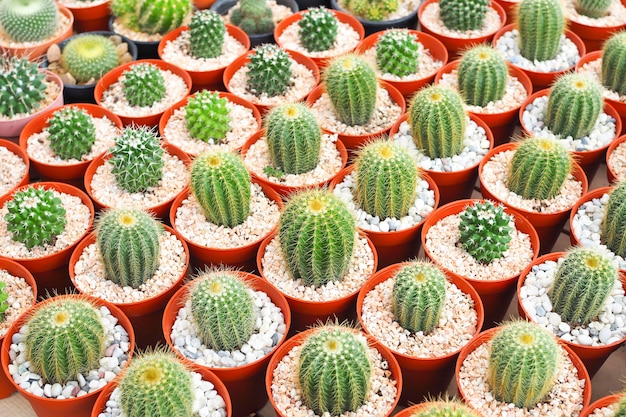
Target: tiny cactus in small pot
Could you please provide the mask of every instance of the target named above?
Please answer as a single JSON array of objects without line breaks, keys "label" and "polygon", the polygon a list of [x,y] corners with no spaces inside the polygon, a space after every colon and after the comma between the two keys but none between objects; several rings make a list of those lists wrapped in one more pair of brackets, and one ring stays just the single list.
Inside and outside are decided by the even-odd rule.
[{"label": "tiny cactus in small pot", "polygon": [[69,72],[75,78],[77,83],[88,83],[93,79],[92,83],[100,79],[106,73],[113,69],[120,64],[119,58],[116,45],[109,37],[97,34],[86,34],[72,38],[63,49],[60,62],[63,68]]},{"label": "tiny cactus in small pot", "polygon": [[0,4],[0,28],[11,38],[16,42],[20,43],[29,42],[38,42],[51,37],[55,33],[59,16],[58,6],[54,0],[3,0]]},{"label": "tiny cactus in small pot", "polygon": [[545,61],[554,58],[557,54],[562,35],[565,29],[565,20],[561,4],[558,0],[523,0],[518,7],[518,20],[517,24],[519,32],[520,51],[522,56],[531,61]]},{"label": "tiny cactus in small pot", "polygon": [[601,71],[601,80],[603,85],[607,88],[616,92],[621,95],[626,94],[626,31],[620,31],[609,38],[605,43],[602,50]]},{"label": "tiny cactus in small pot", "polygon": [[26,57],[14,57],[6,54],[0,55],[0,115],[10,118],[17,116],[31,114],[39,109],[46,96],[46,88],[45,74],[39,70],[37,64],[29,61]]},{"label": "tiny cactus in small pot", "polygon": [[163,35],[175,29],[183,24],[185,20],[192,12],[192,2],[189,0],[112,0],[111,5],[111,10],[113,15],[120,19],[124,26],[135,31],[151,34],[158,34]]},{"label": "tiny cactus in small pot", "polygon": [[502,205],[496,205],[487,200],[467,207],[460,215],[459,232],[460,232],[459,241],[461,247],[479,262],[487,264],[496,259],[501,258],[508,249],[514,229],[512,225],[512,218],[509,214],[505,213]]},{"label": "tiny cactus in small pot", "polygon": [[48,122],[47,132],[49,134],[50,146],[54,153],[65,160],[71,159],[82,160],[83,157],[90,152],[92,147],[96,140],[96,129],[92,117],[85,110],[74,107],[66,107],[62,109],[54,112]]},{"label": "tiny cactus in small pot", "polygon": [[148,107],[161,100],[166,96],[166,89],[165,80],[161,71],[156,65],[145,63],[139,63],[134,65],[128,70],[123,73],[122,90],[125,98],[131,106],[135,106]]},{"label": "tiny cactus in small pot", "polygon": [[576,0],[574,2],[576,11],[581,15],[586,16],[592,18],[599,18],[603,17],[607,14],[610,7],[614,0]]},{"label": "tiny cactus in small pot", "polygon": [[417,72],[419,64],[419,46],[417,36],[407,30],[399,29],[393,29],[385,32],[380,36],[375,45],[376,55],[376,64],[379,71],[383,73],[390,74],[400,77],[405,77]]},{"label": "tiny cactus in small pot", "polygon": [[446,27],[451,30],[465,31],[476,30],[482,28],[489,5],[489,0],[439,0],[440,13],[439,16]]},{"label": "tiny cactus in small pot", "polygon": [[216,58],[222,54],[226,31],[226,27],[222,18],[219,14],[211,10],[206,9],[198,11],[192,15],[189,25],[190,45],[190,51],[191,55],[197,58],[206,58],[204,59]]},{"label": "tiny cactus in small pot", "polygon": [[337,40],[337,34],[339,25],[338,20],[332,12],[323,7],[310,8],[302,17],[298,23],[299,27],[299,31],[300,43],[304,46],[307,51],[312,52],[325,51],[331,49]]},{"label": "tiny cactus in small pot", "polygon": [[0,322],[2,322],[9,307],[8,301],[8,292],[6,283],[4,281],[0,281]]},{"label": "tiny cactus in small pot", "polygon": [[249,35],[255,34],[270,33],[274,31],[273,12],[265,0],[240,0],[238,5],[234,7],[230,14],[230,19],[233,24],[239,27]]},{"label": "tiny cactus in small pot", "polygon": [[484,107],[489,103],[498,101],[503,97],[506,91],[508,72],[508,68],[505,60],[501,54],[493,47],[485,45],[479,45],[471,48],[464,52],[458,67],[457,75],[459,87],[459,91],[464,100],[467,104]]},{"label": "tiny cactus in small pot", "polygon": [[287,52],[274,44],[263,44],[256,47],[250,55],[250,60],[246,66],[248,70],[247,77],[247,89],[255,95],[265,94],[270,97],[278,96],[286,92],[289,87],[292,75],[291,58]]},{"label": "tiny cactus in small pot", "polygon": [[214,91],[202,90],[189,98],[185,110],[185,120],[187,129],[192,137],[206,142],[221,143],[225,138],[231,127],[231,118],[227,105],[228,99],[220,97],[218,92]]},{"label": "tiny cactus in small pot", "polygon": [[601,226],[601,237],[602,241],[607,247],[611,251],[622,258],[626,258],[626,181],[622,181],[614,185],[610,194],[608,203],[605,209],[604,217]]}]

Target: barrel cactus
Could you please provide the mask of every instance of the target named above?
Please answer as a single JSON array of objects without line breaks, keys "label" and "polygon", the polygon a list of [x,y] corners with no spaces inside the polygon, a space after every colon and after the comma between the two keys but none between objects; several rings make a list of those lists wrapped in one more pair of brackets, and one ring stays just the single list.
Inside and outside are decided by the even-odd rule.
[{"label": "barrel cactus", "polygon": [[8,292],[6,283],[4,281],[0,281],[0,323],[3,321],[7,310],[8,310],[9,305],[7,299],[8,301]]},{"label": "barrel cactus", "polygon": [[166,89],[165,80],[161,71],[156,65],[149,63],[139,63],[131,66],[129,70],[124,71],[122,75],[122,91],[130,106],[150,106],[162,100],[166,94]]},{"label": "barrel cactus", "polygon": [[203,90],[189,97],[188,102],[185,106],[185,117],[186,125],[191,137],[207,142],[221,143],[226,137],[231,128],[231,118],[229,109],[227,105],[228,99],[223,97],[216,91]]},{"label": "barrel cactus", "polygon": [[71,159],[82,160],[83,156],[89,153],[96,140],[96,131],[92,116],[82,109],[75,107],[65,107],[54,112],[48,122],[47,132],[49,134],[50,146],[56,155],[66,160]]},{"label": "barrel cactus", "polygon": [[460,401],[444,400],[435,401],[429,402],[427,406],[413,413],[410,417],[482,417],[480,414]]},{"label": "barrel cactus", "polygon": [[27,115],[39,109],[46,96],[47,84],[45,80],[45,74],[39,70],[37,64],[29,61],[26,57],[13,57],[5,54],[0,56],[0,115],[11,118],[17,115]]},{"label": "barrel cactus", "polygon": [[603,17],[607,14],[610,7],[614,0],[575,0],[575,7],[577,12],[581,15],[593,18],[599,18]]},{"label": "barrel cactus", "polygon": [[489,6],[489,0],[439,0],[440,14],[440,18],[446,27],[451,30],[466,31],[481,29]]},{"label": "barrel cactus", "polygon": [[626,258],[626,181],[621,181],[612,188],[601,226],[601,238],[603,243],[613,252],[617,255]]},{"label": "barrel cactus", "polygon": [[601,71],[601,78],[603,85],[607,88],[616,92],[621,95],[626,94],[626,31],[621,31],[612,35],[605,43],[602,50]]},{"label": "barrel cactus", "polygon": [[163,35],[177,28],[183,24],[186,18],[192,13],[193,8],[191,0],[112,0],[111,5],[111,10],[113,15],[120,19],[125,26],[133,30],[150,34],[158,34]]},{"label": "barrel cactus", "polygon": [[376,55],[376,63],[379,71],[385,74],[391,74],[400,77],[404,77],[417,73],[419,62],[419,43],[416,35],[405,29],[395,29],[386,31],[379,37],[375,45]]},{"label": "barrel cactus", "polygon": [[226,30],[224,22],[221,16],[217,13],[211,10],[200,10],[193,14],[189,23],[190,49],[191,55],[197,58],[206,58],[204,59],[216,58],[222,54]]},{"label": "barrel cactus", "polygon": [[0,2],[0,26],[5,33],[16,42],[38,42],[54,36],[59,18],[59,10],[54,0],[4,0]]},{"label": "barrel cactus", "polygon": [[96,34],[86,34],[74,37],[67,43],[63,49],[61,57],[61,65],[75,78],[78,83],[94,83],[101,78],[103,74],[107,73],[119,64],[119,58],[115,43],[107,36]]},{"label": "barrel cactus", "polygon": [[265,94],[270,97],[278,96],[285,93],[289,87],[292,75],[291,62],[291,58],[287,52],[274,44],[262,44],[253,49],[254,53],[250,54],[250,61],[246,66],[248,69],[247,78],[247,84],[248,90],[257,95]]},{"label": "barrel cactus", "polygon": [[520,49],[521,55],[531,61],[546,61],[554,58],[558,51],[562,35],[565,29],[565,19],[563,14],[562,7],[559,0],[523,0],[518,7],[518,23]]},{"label": "barrel cactus", "polygon": [[459,91],[464,100],[467,104],[482,107],[486,106],[491,102],[495,102],[503,98],[506,90],[508,74],[508,69],[505,58],[494,48],[486,45],[479,45],[471,48],[464,52],[461,60],[458,66],[457,75],[459,87]]},{"label": "barrel cactus", "polygon": [[460,215],[459,232],[460,232],[459,241],[463,249],[479,262],[487,264],[494,260],[501,258],[508,249],[514,229],[511,224],[513,220],[511,216],[504,212],[503,206],[494,204],[489,200],[482,202],[478,202],[465,208]]},{"label": "barrel cactus", "polygon": [[367,20],[378,21],[386,20],[389,14],[390,14],[398,10],[399,4],[399,0],[344,0],[345,7],[351,12],[356,15]]},{"label": "barrel cactus", "polygon": [[271,33],[274,29],[273,14],[271,9],[267,4],[266,0],[240,0],[238,5],[234,7],[230,15],[230,19],[232,23],[240,28],[249,35],[254,34]]},{"label": "barrel cactus", "polygon": [[302,17],[298,23],[299,27],[299,33],[300,41],[307,51],[311,52],[331,50],[337,39],[337,34],[339,25],[338,20],[332,12],[323,7],[314,7],[309,9]]}]

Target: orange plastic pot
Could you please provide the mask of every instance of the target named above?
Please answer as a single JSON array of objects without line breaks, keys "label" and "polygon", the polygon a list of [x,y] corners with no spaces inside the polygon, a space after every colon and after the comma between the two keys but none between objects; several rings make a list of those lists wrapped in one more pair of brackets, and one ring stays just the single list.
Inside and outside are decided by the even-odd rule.
[{"label": "orange plastic pot", "polygon": [[449,404],[449,402],[431,400],[417,404],[411,406],[401,410],[396,414],[395,413],[394,417],[412,417],[422,412],[429,410],[429,406],[430,407],[437,404],[445,405],[443,404]]},{"label": "orange plastic pot", "polygon": [[614,34],[626,28],[626,23],[612,26],[597,26],[583,23],[574,19],[568,18],[567,23],[568,28],[579,36],[585,45],[587,53],[594,51],[601,50],[605,41],[609,39]]},{"label": "orange plastic pot", "polygon": [[520,1],[518,0],[493,0],[497,3],[503,8],[506,14],[507,18],[507,23],[511,23],[515,21],[517,13],[517,9],[519,5]]},{"label": "orange plastic pot", "polygon": [[30,168],[30,160],[27,153],[20,147],[15,143],[7,139],[0,138],[0,147],[4,148],[10,152],[20,157],[20,158],[26,166],[26,171],[18,183],[16,183],[13,187],[2,194],[0,194],[0,199],[4,198],[11,194],[15,188],[28,184],[30,180],[30,176],[29,172]]},{"label": "orange plastic pot", "polygon": [[626,178],[626,172],[618,172],[616,168],[611,164],[610,160],[613,153],[618,146],[626,146],[624,144],[626,141],[626,135],[623,135],[618,138],[609,144],[609,146],[607,149],[605,160],[606,160],[607,170],[607,177],[609,184],[611,184],[617,181],[621,178]]},{"label": "orange plastic pot", "polygon": [[108,30],[108,23],[111,15],[110,10],[110,0],[107,0],[102,2],[93,2],[98,4],[91,4],[91,2],[85,3],[82,7],[78,6],[67,6],[74,16],[74,32],[79,33],[95,31],[104,31]]},{"label": "orange plastic pot", "polygon": [[610,186],[605,186],[607,187],[602,187],[589,191],[582,196],[574,205],[571,210],[569,218],[570,242],[572,246],[583,246],[580,241],[576,235],[575,230],[573,226],[575,216],[577,215],[578,211],[582,205],[596,198],[600,199],[603,195],[611,192],[613,188]]},{"label": "orange plastic pot", "polygon": [[613,394],[600,398],[583,409],[578,417],[588,417],[592,414],[598,409],[611,406],[619,402],[623,398],[623,394]]}]

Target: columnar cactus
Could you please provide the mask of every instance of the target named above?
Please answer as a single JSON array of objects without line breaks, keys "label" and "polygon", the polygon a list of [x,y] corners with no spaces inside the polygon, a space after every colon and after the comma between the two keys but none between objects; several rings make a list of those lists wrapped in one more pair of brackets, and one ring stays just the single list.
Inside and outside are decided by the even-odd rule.
[{"label": "columnar cactus", "polygon": [[191,55],[197,58],[204,58],[206,59],[215,58],[221,55],[223,51],[223,46],[226,32],[226,28],[222,17],[217,13],[211,10],[200,10],[193,14],[189,24],[190,42],[190,49]]},{"label": "columnar cactus", "polygon": [[229,110],[227,106],[228,98],[221,98],[217,91],[203,90],[189,97],[187,105],[185,107],[185,116],[186,126],[190,134],[194,138],[207,142],[211,141],[218,143],[222,142],[231,128],[231,119]]},{"label": "columnar cactus", "polygon": [[122,91],[125,98],[131,106],[151,106],[155,103],[160,101],[166,96],[166,90],[165,81],[160,69],[156,65],[148,63],[139,63],[132,66],[122,74]]},{"label": "columnar cactus", "polygon": [[509,248],[509,244],[512,238],[513,227],[511,225],[512,221],[512,217],[504,212],[503,206],[499,205],[495,205],[490,201],[485,201],[476,203],[467,207],[460,215],[459,231],[460,233],[459,242],[463,248],[468,253],[479,262],[487,264],[496,259],[501,258]]},{"label": "columnar cactus", "polygon": [[518,24],[520,48],[521,55],[531,61],[545,61],[554,58],[557,54],[562,35],[565,29],[565,20],[559,0],[523,0],[518,7]]},{"label": "columnar cactus", "polygon": [[617,255],[626,258],[626,181],[621,181],[612,188],[607,206],[605,208],[605,214],[601,226],[601,238],[603,243],[613,252]]},{"label": "columnar cactus", "polygon": [[605,43],[602,50],[601,69],[601,79],[604,86],[622,95],[626,94],[626,31],[620,31],[609,38]]},{"label": "columnar cactus", "polygon": [[508,403],[512,403],[521,408],[531,408],[545,399],[554,386],[561,359],[562,354],[555,336],[537,324],[530,322],[519,321],[508,323],[501,326],[494,337],[490,348],[487,381],[491,392],[497,400]]},{"label": "columnar cactus", "polygon": [[65,107],[60,110],[54,112],[48,122],[47,132],[49,134],[50,146],[56,155],[66,160],[71,159],[82,160],[83,156],[89,153],[96,139],[96,131],[92,116],[82,109],[75,107]]},{"label": "columnar cactus", "polygon": [[291,81],[292,72],[291,65],[291,59],[286,51],[273,44],[262,44],[253,49],[254,53],[250,55],[250,62],[245,66],[248,68],[247,81],[247,88],[254,94],[258,95],[265,94],[271,97],[278,96],[286,92]]},{"label": "columnar cactus", "polygon": [[0,2],[0,26],[5,33],[16,42],[39,42],[52,36],[56,31],[59,13],[58,8],[54,0],[4,0]]},{"label": "columnar cactus", "polygon": [[575,5],[576,11],[581,15],[587,16],[593,18],[599,18],[604,17],[607,13],[610,7],[613,2],[612,0],[576,0]]},{"label": "columnar cactus", "polygon": [[67,43],[63,49],[61,57],[61,65],[80,83],[86,83],[93,79],[93,83],[101,78],[103,74],[107,73],[119,64],[119,58],[115,44],[109,37],[96,34],[85,34],[73,38]]},{"label": "columnar cactus", "polygon": [[45,74],[39,70],[37,64],[29,61],[24,57],[18,58],[3,54],[0,58],[0,115],[11,118],[16,115],[25,114],[30,114],[39,108],[44,100],[47,87],[45,79]]},{"label": "columnar cactus", "polygon": [[376,51],[376,63],[380,72],[394,75],[399,77],[403,77],[417,73],[419,62],[419,45],[417,36],[405,29],[387,30],[380,36],[375,45]]},{"label": "columnar cactus", "polygon": [[299,33],[300,41],[307,51],[311,52],[320,51],[325,51],[331,49],[336,42],[338,29],[339,25],[338,20],[332,12],[323,7],[310,8],[302,17],[298,23],[299,27]]},{"label": "columnar cactus", "polygon": [[346,205],[329,190],[307,190],[294,195],[288,202],[280,217],[278,234],[281,249],[289,270],[294,279],[302,279],[304,285],[319,287],[331,281],[340,281],[348,271],[356,239],[356,222]]},{"label": "columnar cactus", "polygon": [[481,29],[488,9],[489,4],[489,0],[439,0],[440,13],[440,17],[446,27],[451,30],[465,31]]},{"label": "columnar cactus", "polygon": [[425,408],[412,414],[411,417],[481,417],[481,415],[471,408],[460,401],[445,401],[441,400],[432,402]]},{"label": "columnar cactus", "polygon": [[4,319],[5,314],[8,309],[9,305],[7,299],[8,301],[8,292],[6,284],[4,281],[0,281],[0,324]]},{"label": "columnar cactus", "polygon": [[505,58],[494,48],[486,45],[479,45],[471,48],[464,53],[458,67],[457,74],[460,93],[466,103],[472,105],[484,107],[489,103],[498,101],[504,96],[506,89],[508,74],[508,69]]},{"label": "columnar cactus", "polygon": [[240,0],[239,5],[233,8],[230,18],[232,23],[242,29],[249,35],[273,32],[274,28],[273,15],[271,8],[267,4],[266,0]]}]

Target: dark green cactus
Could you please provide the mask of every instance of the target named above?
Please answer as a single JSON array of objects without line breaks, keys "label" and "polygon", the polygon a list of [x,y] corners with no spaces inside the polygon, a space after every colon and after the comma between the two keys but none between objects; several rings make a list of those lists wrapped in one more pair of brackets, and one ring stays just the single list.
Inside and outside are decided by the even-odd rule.
[{"label": "dark green cactus", "polygon": [[415,412],[409,417],[483,417],[470,407],[459,401],[454,401],[450,400],[446,401],[441,400],[437,401],[429,402],[427,407]]},{"label": "dark green cactus", "polygon": [[310,52],[319,51],[325,51],[331,49],[336,42],[339,23],[333,12],[323,7],[309,8],[299,21],[299,35],[301,44]]},{"label": "dark green cactus", "polygon": [[205,142],[213,141],[215,143],[221,143],[231,128],[231,119],[229,110],[227,106],[228,98],[221,98],[217,91],[203,90],[189,97],[187,105],[185,107],[185,114],[186,126],[190,134],[193,138],[201,140]]},{"label": "dark green cactus", "polygon": [[621,181],[612,188],[601,226],[601,238],[603,243],[614,253],[622,258],[626,258],[626,181]]},{"label": "dark green cactus", "polygon": [[47,133],[49,134],[50,146],[54,153],[63,159],[72,159],[81,160],[83,156],[89,153],[96,140],[96,131],[92,116],[84,110],[76,107],[65,107],[60,110],[54,112],[48,121]]},{"label": "dark green cactus", "polygon": [[54,0],[2,0],[0,3],[0,26],[6,34],[17,42],[38,42],[51,37],[56,31],[59,14],[58,8]]},{"label": "dark green cactus", "polygon": [[129,70],[124,71],[122,81],[122,90],[125,98],[128,102],[130,106],[151,106],[155,103],[161,101],[166,95],[166,90],[165,81],[160,69],[156,65],[148,63],[139,63],[131,66]]},{"label": "dark green cactus", "polygon": [[380,36],[375,45],[376,51],[376,63],[380,72],[394,75],[399,77],[403,77],[417,73],[419,62],[419,46],[417,36],[405,29],[395,29],[386,31]]},{"label": "dark green cactus", "polygon": [[587,16],[593,18],[599,18],[603,17],[607,14],[610,7],[614,0],[575,0],[575,7],[577,12],[581,15]]},{"label": "dark green cactus", "polygon": [[134,12],[134,18],[140,31],[151,34],[165,34],[177,28],[183,24],[185,19],[192,13],[193,7],[191,0],[136,0],[136,4]]},{"label": "dark green cactus", "polygon": [[38,69],[38,65],[24,57],[17,58],[6,55],[0,55],[0,115],[11,118],[16,115],[23,114],[29,114],[37,110],[41,105],[45,98],[46,87],[45,74]]},{"label": "dark green cactus", "polygon": [[607,88],[616,92],[621,95],[626,94],[626,31],[620,31],[611,36],[605,43],[602,50],[601,69],[601,80],[603,85]]},{"label": "dark green cactus", "polygon": [[531,61],[545,61],[554,58],[557,54],[562,35],[565,29],[565,20],[559,0],[524,0],[519,4],[518,11],[518,23],[520,50],[521,55]]},{"label": "dark green cactus", "polygon": [[478,45],[464,52],[461,60],[458,66],[457,75],[460,93],[466,103],[470,105],[485,107],[489,102],[495,102],[502,99],[506,90],[508,74],[508,69],[505,58],[494,48],[486,45]]},{"label": "dark green cactus", "polygon": [[5,314],[8,309],[9,305],[7,299],[8,301],[8,292],[6,284],[4,281],[0,281],[0,323],[4,320]]},{"label": "dark green cactus", "polygon": [[451,30],[465,31],[481,29],[489,6],[489,0],[439,0],[440,13],[440,17],[446,27]]},{"label": "dark green cactus", "polygon": [[511,225],[512,217],[504,212],[503,206],[499,205],[495,205],[490,201],[477,202],[467,207],[460,215],[459,233],[460,232],[459,242],[465,251],[469,253],[473,258],[482,263],[488,264],[495,259],[501,258],[509,248],[509,244],[512,238],[513,227]]},{"label": "dark green cactus", "polygon": [[63,49],[61,57],[61,65],[80,83],[85,83],[91,80],[97,81],[106,73],[116,67],[119,63],[119,59],[115,43],[109,37],[95,34],[86,34],[74,37],[67,43]]},{"label": "dark green cactus", "polygon": [[239,5],[233,8],[230,18],[232,23],[245,31],[248,35],[255,34],[268,33],[273,32],[275,26],[272,17],[272,10],[267,4],[266,0],[239,0]]},{"label": "dark green cactus", "polygon": [[248,74],[247,87],[253,94],[260,95],[264,93],[271,97],[278,96],[286,92],[291,82],[292,73],[291,64],[291,59],[286,51],[273,44],[262,44],[253,49],[254,53],[250,54],[250,61],[246,66],[248,69]]},{"label": "dark green cactus", "polygon": [[215,58],[221,55],[223,51],[223,46],[226,32],[226,28],[222,17],[217,13],[211,10],[200,10],[193,14],[189,25],[190,41],[190,51],[193,56],[197,58],[204,58],[206,59]]}]

